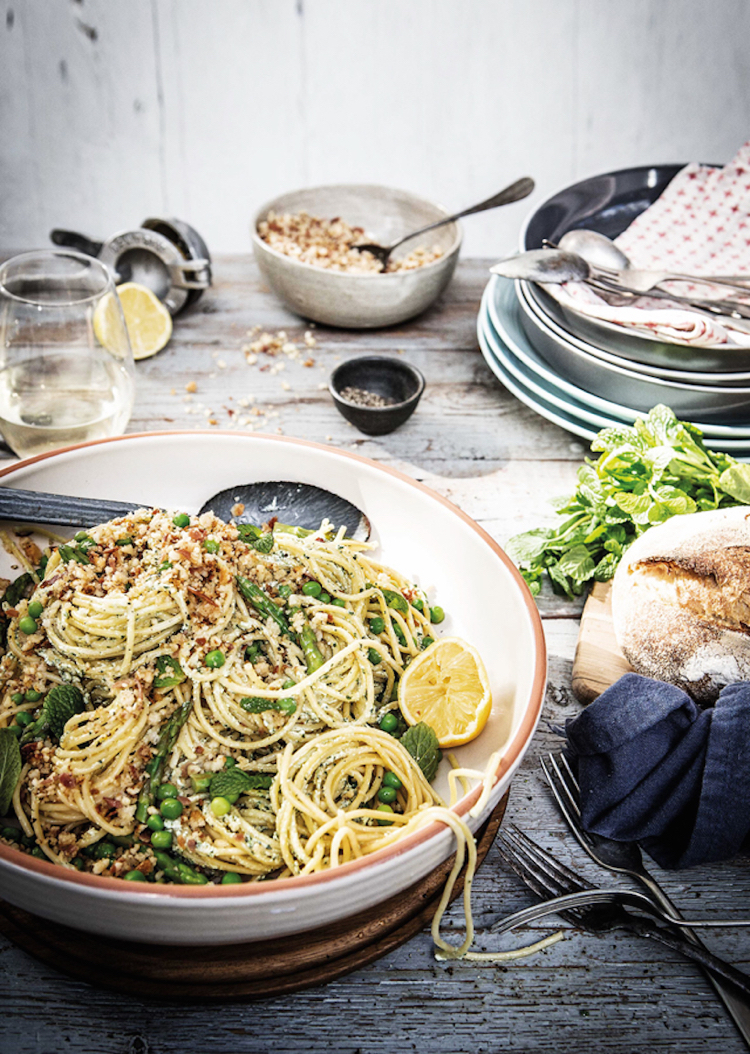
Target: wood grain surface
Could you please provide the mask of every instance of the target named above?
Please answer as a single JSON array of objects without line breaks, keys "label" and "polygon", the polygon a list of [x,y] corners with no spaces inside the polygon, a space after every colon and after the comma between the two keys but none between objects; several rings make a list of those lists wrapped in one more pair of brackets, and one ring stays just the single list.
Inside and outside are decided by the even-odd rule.
[{"label": "wood grain surface", "polygon": [[[535,957],[504,965],[435,962],[430,935],[425,929],[382,959],[324,986],[246,1005],[212,1006],[195,999],[185,1006],[136,999],[67,978],[0,938],[0,1050],[5,1054],[292,1054],[321,1051],[327,1054],[493,1054],[497,1051],[640,1054],[653,1051],[686,1054],[738,1054],[747,1049],[696,967],[646,940],[612,932],[600,937],[570,931],[565,939]],[[585,445],[524,407],[495,380],[480,356],[474,336],[477,308],[490,261],[463,261],[441,303],[412,323],[383,332],[361,333],[316,329],[313,367],[283,358],[285,369],[272,373],[279,357],[248,364],[242,349],[256,323],[301,339],[307,327],[276,304],[247,257],[222,257],[216,260],[216,285],[175,328],[173,340],[160,355],[138,364],[138,394],[131,430],[205,426],[207,409],[223,428],[235,418],[227,412],[248,395],[277,416],[258,416],[258,430],[301,436],[356,451],[400,468],[456,502],[502,543],[515,532],[553,521],[548,499],[571,491]],[[530,750],[514,780],[506,815],[593,883],[619,884],[588,861],[564,828],[541,779],[538,756],[561,745],[555,728],[581,710],[570,685],[581,608],[546,592],[539,600],[550,657],[545,711]],[[425,372],[427,389],[417,412],[401,430],[378,439],[364,437],[340,418],[324,386],[331,369],[345,357],[375,351],[402,355]],[[686,914],[750,915],[750,869],[744,859],[678,873],[655,873]],[[489,932],[491,922],[533,900],[491,848],[472,890],[479,949],[507,947]],[[740,967],[750,971],[750,939],[745,931],[719,932],[707,938],[712,948]],[[464,916],[456,903],[446,916],[446,933],[461,934]],[[184,387],[195,380],[197,390],[190,402]]]},{"label": "wood grain surface", "polygon": [[617,642],[612,617],[611,582],[595,583],[587,598],[582,612],[578,639],[575,652],[571,677],[572,688],[577,699],[584,704],[590,703],[625,673],[630,672],[632,668],[622,653]]}]

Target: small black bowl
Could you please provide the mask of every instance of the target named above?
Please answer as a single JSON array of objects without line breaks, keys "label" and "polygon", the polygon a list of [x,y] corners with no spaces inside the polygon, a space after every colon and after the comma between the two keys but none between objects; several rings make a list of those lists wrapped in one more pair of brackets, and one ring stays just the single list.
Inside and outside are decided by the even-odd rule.
[{"label": "small black bowl", "polygon": [[[407,420],[416,408],[425,386],[424,376],[417,368],[398,359],[382,356],[365,356],[348,360],[337,367],[330,376],[329,389],[337,408],[343,416],[366,435],[382,435],[392,432]],[[342,396],[342,392],[348,388],[355,388],[390,401],[383,407],[363,405]]]}]

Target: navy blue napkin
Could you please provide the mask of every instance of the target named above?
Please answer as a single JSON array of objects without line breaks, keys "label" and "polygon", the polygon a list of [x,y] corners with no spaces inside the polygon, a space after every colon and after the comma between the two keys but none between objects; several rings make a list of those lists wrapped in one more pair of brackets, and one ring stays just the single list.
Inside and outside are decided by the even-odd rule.
[{"label": "navy blue napkin", "polygon": [[577,765],[581,794],[582,823],[585,829],[621,841],[637,840],[662,868],[682,868],[737,856],[750,833],[750,681],[725,686],[712,709],[700,710],[687,694],[675,686],[634,674],[626,674],[577,717],[566,722],[568,751]]}]

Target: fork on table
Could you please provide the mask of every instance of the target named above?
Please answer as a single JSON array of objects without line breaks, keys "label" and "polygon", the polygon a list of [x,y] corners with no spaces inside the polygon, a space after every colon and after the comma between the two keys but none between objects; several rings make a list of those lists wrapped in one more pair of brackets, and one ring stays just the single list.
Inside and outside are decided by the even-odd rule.
[{"label": "fork on table", "polygon": [[[656,906],[673,916],[680,917],[680,912],[651,874],[645,868],[640,848],[636,842],[621,842],[583,830],[580,806],[580,790],[577,779],[564,754],[555,755],[550,753],[541,763],[542,770],[560,811],[572,833],[589,856],[601,866],[613,872],[625,875],[633,879],[643,887]],[[746,1042],[750,1047],[750,1007],[746,1001],[724,987],[714,974],[709,973],[708,977]],[[705,947],[696,934],[687,929],[682,929],[685,939],[700,947]]]},{"label": "fork on table", "polygon": [[504,932],[552,910],[579,928],[595,933],[622,928],[657,941],[684,955],[741,992],[750,998],[750,977],[703,947],[658,924],[653,917],[643,918],[627,910],[625,903],[664,918],[651,900],[641,894],[617,890],[602,890],[585,884],[581,878],[512,824],[502,830],[498,843],[499,851],[510,867],[545,903],[503,919],[489,928],[494,932]]}]

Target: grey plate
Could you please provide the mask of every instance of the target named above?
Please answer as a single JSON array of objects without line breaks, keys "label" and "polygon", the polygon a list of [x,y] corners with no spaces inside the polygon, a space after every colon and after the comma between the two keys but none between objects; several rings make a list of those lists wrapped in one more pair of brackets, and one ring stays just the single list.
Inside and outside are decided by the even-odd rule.
[{"label": "grey plate", "polygon": [[[521,250],[541,248],[544,239],[556,242],[569,230],[582,228],[596,230],[612,238],[623,232],[635,218],[653,203],[684,164],[644,166],[619,170],[589,178],[559,190],[534,210],[527,219],[521,232]],[[647,334],[641,335],[610,323],[594,320],[564,308],[535,286],[533,292],[543,310],[564,328],[580,338],[622,356],[644,362],[693,370],[731,371],[750,370],[750,349],[718,347],[702,348],[655,339]]]},{"label": "grey plate", "polygon": [[566,350],[573,349],[607,363],[627,370],[637,375],[643,375],[658,379],[696,385],[705,385],[750,387],[750,372],[723,372],[691,371],[635,361],[604,349],[574,336],[546,313],[538,300],[534,286],[530,283],[518,281],[516,285],[516,293],[521,309],[526,317],[521,322],[532,343],[542,351],[548,341],[554,341]]},{"label": "grey plate", "polygon": [[[544,418],[573,434],[590,441],[595,437],[600,428],[622,426],[623,420],[598,414],[601,424],[593,427],[585,410],[579,410],[574,401],[562,399],[550,392],[542,395],[543,389],[531,379],[522,380],[524,373],[515,360],[514,369],[509,368],[514,359],[512,353],[502,343],[492,328],[487,312],[483,309],[478,316],[477,331],[480,348],[487,364],[497,378],[514,396]],[[750,441],[734,441],[721,438],[710,438],[707,444],[710,448],[730,454],[739,459],[750,458]]]},{"label": "grey plate", "polygon": [[[496,354],[502,358],[503,364],[527,388],[536,389],[539,397],[573,413],[578,419],[596,427],[602,427],[614,423],[632,423],[643,411],[592,394],[585,389],[559,376],[535,349],[524,332],[521,323],[521,311],[512,283],[493,278],[485,291],[480,314],[486,320],[485,333]],[[728,441],[720,448],[729,450],[736,446],[744,450],[750,442],[750,426],[718,424],[688,417],[694,423],[703,430],[712,445],[718,448],[718,439]],[[661,400],[655,399],[647,409]]]}]

